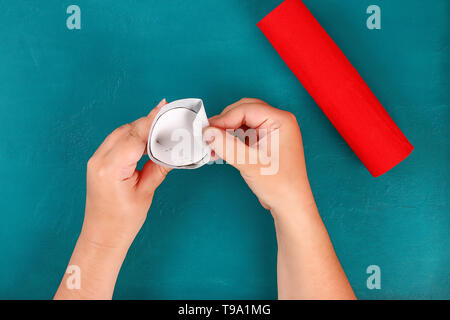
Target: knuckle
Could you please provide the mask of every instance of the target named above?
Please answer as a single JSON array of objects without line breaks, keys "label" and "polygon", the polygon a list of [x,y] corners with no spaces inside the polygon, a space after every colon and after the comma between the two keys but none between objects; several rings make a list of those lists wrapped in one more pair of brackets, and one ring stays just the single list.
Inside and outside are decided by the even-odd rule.
[{"label": "knuckle", "polygon": [[109,168],[105,164],[100,162],[96,157],[97,156],[93,156],[88,160],[87,164],[87,168],[88,174],[102,178],[107,176],[109,172]]},{"label": "knuckle", "polygon": [[143,117],[133,122],[128,124],[127,131],[129,137],[132,138],[137,138],[141,139],[140,135],[140,131],[141,131],[143,126],[147,123],[144,122],[150,120],[146,117]]},{"label": "knuckle", "polygon": [[96,164],[96,158],[94,154],[87,162],[87,170],[90,171],[91,171],[95,170]]},{"label": "knuckle", "polygon": [[128,123],[124,124],[116,129],[116,131],[123,133],[123,132],[127,132],[132,129],[132,125],[131,123]]},{"label": "knuckle", "polygon": [[129,130],[129,124],[125,124],[117,128],[112,132],[111,136],[116,136],[120,135],[128,130]]},{"label": "knuckle", "polygon": [[287,120],[293,122],[297,122],[297,120],[296,116],[292,113],[288,111],[284,111],[284,115]]},{"label": "knuckle", "polygon": [[135,127],[132,124],[131,127],[129,131],[128,130],[128,134],[129,138],[134,138],[138,137],[138,134]]},{"label": "knuckle", "polygon": [[127,124],[124,124],[118,128],[116,129],[119,131],[126,131],[130,128],[131,124],[129,123],[125,123]]},{"label": "knuckle", "polygon": [[128,132],[132,130],[133,128],[133,124],[131,123],[127,123],[123,125],[118,129],[122,129],[124,131]]},{"label": "knuckle", "polygon": [[95,172],[96,176],[100,178],[104,178],[108,176],[109,174],[109,167],[104,164],[102,164],[97,167]]},{"label": "knuckle", "polygon": [[240,100],[240,101],[244,103],[260,103],[265,104],[267,103],[262,100],[257,98],[255,98],[245,97]]}]

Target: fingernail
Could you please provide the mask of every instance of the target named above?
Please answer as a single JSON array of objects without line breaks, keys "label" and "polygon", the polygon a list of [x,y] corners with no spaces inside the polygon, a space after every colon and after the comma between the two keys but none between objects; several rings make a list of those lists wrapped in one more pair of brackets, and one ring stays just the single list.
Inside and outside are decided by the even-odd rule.
[{"label": "fingernail", "polygon": [[217,129],[209,127],[208,127],[204,129],[203,130],[203,138],[205,142],[209,144],[213,142],[217,133]]}]

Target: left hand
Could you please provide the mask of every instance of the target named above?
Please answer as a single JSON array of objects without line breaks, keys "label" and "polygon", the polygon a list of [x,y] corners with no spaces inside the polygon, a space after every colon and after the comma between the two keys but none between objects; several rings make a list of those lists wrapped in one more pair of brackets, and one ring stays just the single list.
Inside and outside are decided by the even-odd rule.
[{"label": "left hand", "polygon": [[155,190],[162,182],[170,169],[158,165],[149,160],[140,171],[136,169],[137,163],[146,152],[147,141],[150,128],[154,118],[162,106],[168,103],[164,99],[148,115],[133,122],[120,127],[112,132],[105,140],[90,159],[87,166],[87,189],[85,217],[80,238],[101,247],[128,249],[145,221]]}]

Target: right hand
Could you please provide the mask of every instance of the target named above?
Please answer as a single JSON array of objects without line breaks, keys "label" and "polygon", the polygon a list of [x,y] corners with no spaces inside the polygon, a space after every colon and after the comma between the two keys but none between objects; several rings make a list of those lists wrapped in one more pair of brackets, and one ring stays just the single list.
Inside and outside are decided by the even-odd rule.
[{"label": "right hand", "polygon": [[[291,211],[290,208],[314,205],[314,200],[310,188],[306,170],[301,134],[296,118],[292,113],[275,108],[258,99],[244,98],[224,109],[222,113],[209,119],[210,127],[204,129],[204,138],[216,155],[239,170],[243,178],[258,198],[263,207],[271,211],[275,218],[278,213]],[[245,132],[249,129],[266,129],[267,135],[258,135],[256,144],[248,145],[228,131],[240,128]],[[262,138],[269,141],[268,147],[271,151],[269,156],[271,163],[269,164],[260,160]],[[245,163],[240,163],[237,157],[239,150],[245,150]],[[249,157],[257,155],[258,161],[249,164]],[[272,172],[267,168],[275,163],[279,164]],[[273,135],[278,135],[279,139],[272,139]],[[267,173],[262,174],[265,168]]]}]

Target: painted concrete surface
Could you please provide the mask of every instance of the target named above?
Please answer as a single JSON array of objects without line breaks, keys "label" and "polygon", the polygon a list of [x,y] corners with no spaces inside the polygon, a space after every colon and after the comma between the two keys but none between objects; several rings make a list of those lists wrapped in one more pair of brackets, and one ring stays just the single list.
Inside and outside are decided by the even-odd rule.
[{"label": "painted concrete surface", "polygon": [[[382,177],[375,179],[367,171],[257,28],[256,23],[279,3],[273,0],[188,1],[88,0],[73,1],[81,8],[81,30],[68,30],[66,24],[68,1],[0,1],[0,210],[0,298],[52,298],[73,249],[83,219],[86,163],[97,147],[114,128],[144,115],[161,99],[202,98],[210,116],[218,113],[227,105],[244,96],[257,97],[295,114],[301,126],[309,175],[316,200],[341,262],[358,297],[367,299],[398,298],[449,298],[449,158],[449,5],[447,0],[419,1],[309,0],[305,3],[355,66],[415,148],[410,157]],[[197,170],[172,172],[156,193],[148,219],[130,250],[117,282],[115,298],[169,299],[180,298],[244,298],[255,299],[276,298],[276,242],[272,218],[259,204],[236,171],[228,165],[208,165]],[[368,30],[366,8],[372,4],[379,4],[382,16],[382,30]],[[381,266],[382,284],[381,290],[368,290],[366,268],[370,265]],[[191,191],[199,194],[199,198],[191,198]]]}]

